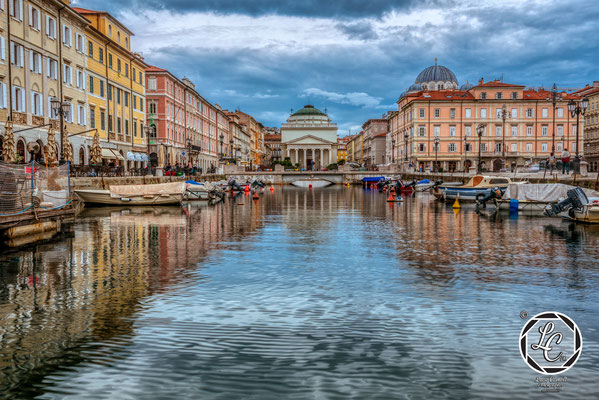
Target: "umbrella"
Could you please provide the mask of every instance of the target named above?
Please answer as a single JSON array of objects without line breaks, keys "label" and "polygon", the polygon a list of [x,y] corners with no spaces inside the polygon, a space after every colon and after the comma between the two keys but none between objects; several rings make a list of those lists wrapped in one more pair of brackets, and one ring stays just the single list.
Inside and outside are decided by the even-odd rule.
[{"label": "umbrella", "polygon": [[63,153],[63,157],[65,161],[72,162],[73,154],[72,148],[70,143],[68,139],[68,134],[66,126],[65,125],[63,132],[61,136]]},{"label": "umbrella", "polygon": [[3,138],[3,145],[2,158],[4,162],[9,163],[14,163],[16,160],[15,144],[14,140],[13,127],[12,121],[7,120],[5,127],[5,134]]},{"label": "umbrella", "polygon": [[163,167],[164,165],[164,161],[163,146],[159,145],[158,150],[158,166]]},{"label": "umbrella", "polygon": [[57,160],[57,145],[54,130],[51,126],[48,130],[47,139],[47,144],[45,147],[45,157],[47,165],[53,165]]},{"label": "umbrella", "polygon": [[90,153],[91,163],[95,165],[97,164],[101,164],[102,162],[102,149],[100,143],[99,137],[99,133],[97,131],[94,136],[92,145],[90,149]]}]

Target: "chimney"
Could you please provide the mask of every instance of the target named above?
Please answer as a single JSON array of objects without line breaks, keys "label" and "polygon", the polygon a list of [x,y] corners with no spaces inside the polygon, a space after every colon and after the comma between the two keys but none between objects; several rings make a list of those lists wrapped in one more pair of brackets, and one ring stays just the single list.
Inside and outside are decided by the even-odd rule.
[{"label": "chimney", "polygon": [[599,81],[593,81],[593,87],[599,87]]},{"label": "chimney", "polygon": [[478,83],[479,85],[483,84],[484,80],[482,77],[481,77]]}]

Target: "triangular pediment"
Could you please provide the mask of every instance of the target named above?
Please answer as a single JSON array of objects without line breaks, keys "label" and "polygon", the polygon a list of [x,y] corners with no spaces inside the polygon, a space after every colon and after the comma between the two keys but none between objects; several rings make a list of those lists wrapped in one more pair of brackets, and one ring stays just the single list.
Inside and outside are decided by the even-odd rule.
[{"label": "triangular pediment", "polygon": [[334,142],[328,141],[324,139],[311,135],[306,135],[283,143],[290,144],[326,144],[328,145],[333,144],[337,144]]}]

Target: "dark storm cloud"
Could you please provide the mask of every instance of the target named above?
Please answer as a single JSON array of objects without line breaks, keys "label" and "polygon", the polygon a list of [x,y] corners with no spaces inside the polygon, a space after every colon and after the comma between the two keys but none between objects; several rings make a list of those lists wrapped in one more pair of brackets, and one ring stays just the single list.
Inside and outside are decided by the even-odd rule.
[{"label": "dark storm cloud", "polygon": [[368,22],[358,22],[356,23],[340,23],[336,25],[337,29],[344,33],[348,38],[353,39],[366,40],[377,39],[378,35],[373,28],[372,24]]},{"label": "dark storm cloud", "polygon": [[109,0],[99,0],[85,1],[81,0],[77,3],[83,3],[101,9],[119,7],[140,7],[145,9],[166,10],[177,12],[188,12],[192,11],[207,12],[214,12],[224,14],[242,14],[255,16],[266,15],[277,15],[323,17],[354,17],[379,16],[394,9],[407,8],[416,5],[420,6],[430,3],[447,3],[448,0],[332,0],[325,1],[321,0],[191,0],[125,0],[121,1]]}]

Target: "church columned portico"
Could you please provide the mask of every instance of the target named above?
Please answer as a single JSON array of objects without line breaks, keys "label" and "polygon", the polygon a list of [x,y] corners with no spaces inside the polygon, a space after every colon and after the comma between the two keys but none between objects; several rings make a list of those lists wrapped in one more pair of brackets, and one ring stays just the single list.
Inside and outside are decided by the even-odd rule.
[{"label": "church columned portico", "polygon": [[337,162],[337,125],[331,121],[326,114],[310,105],[306,105],[304,108],[291,115],[286,122],[281,127],[281,145],[284,157],[288,157],[291,162],[294,166],[298,164],[300,169],[317,170],[324,169],[329,165]]}]

